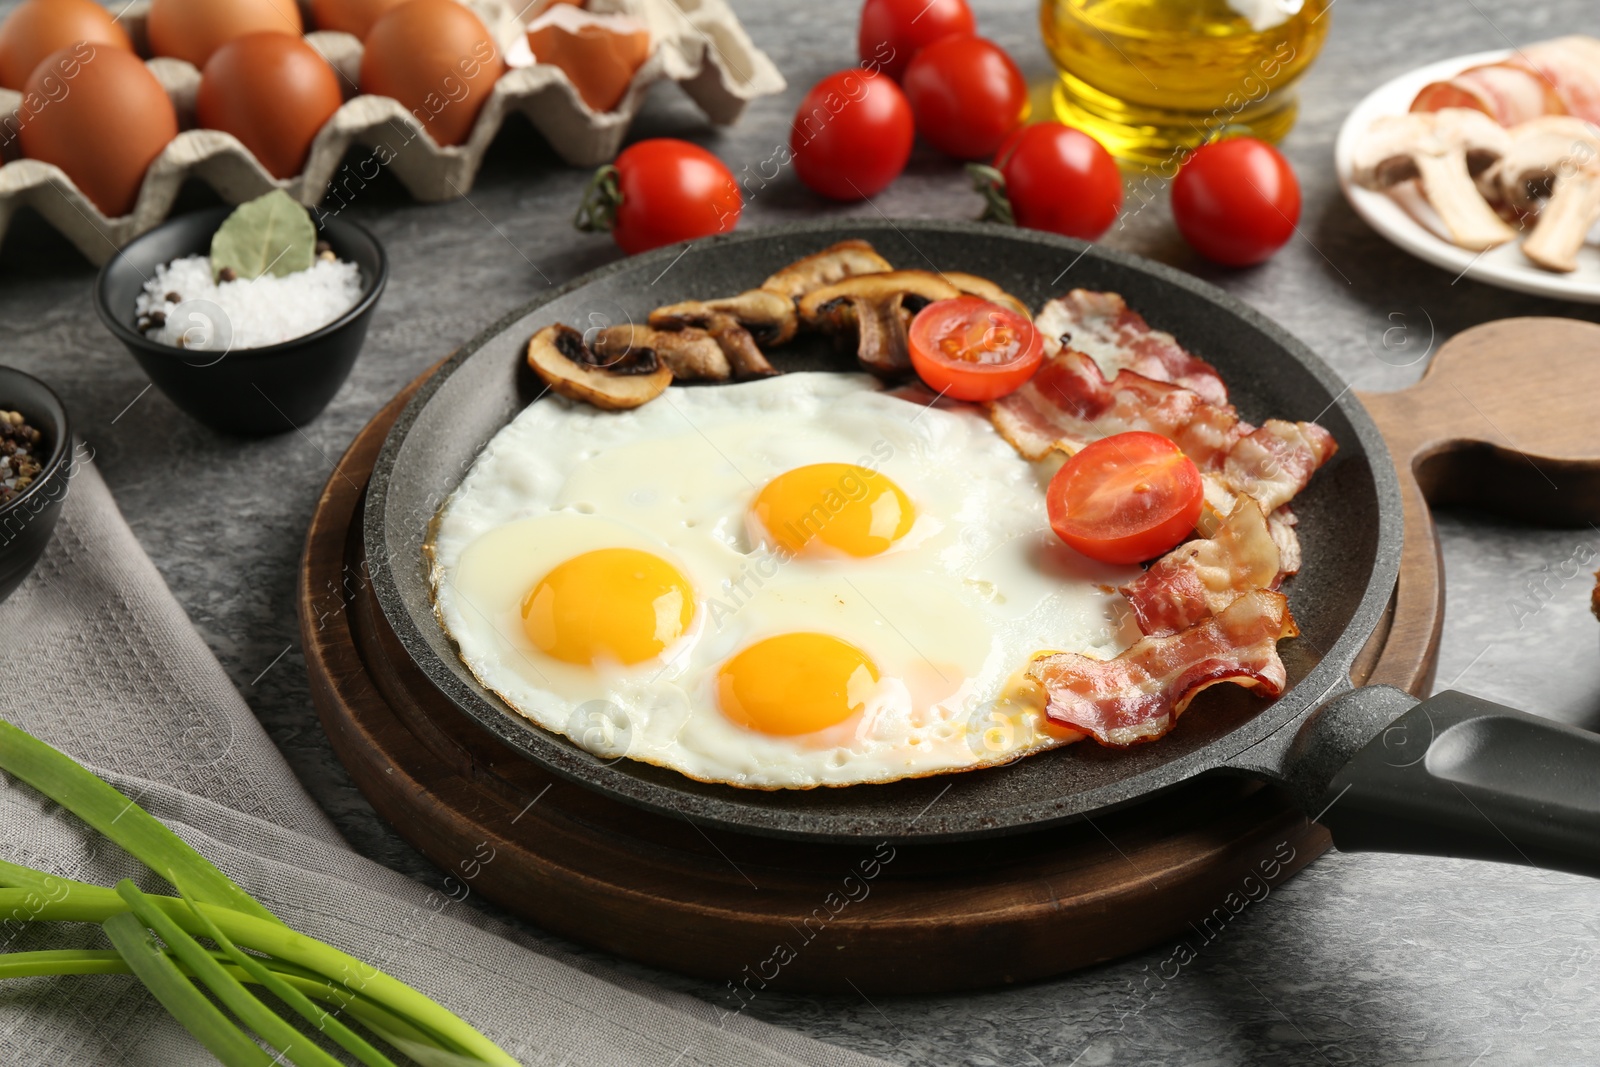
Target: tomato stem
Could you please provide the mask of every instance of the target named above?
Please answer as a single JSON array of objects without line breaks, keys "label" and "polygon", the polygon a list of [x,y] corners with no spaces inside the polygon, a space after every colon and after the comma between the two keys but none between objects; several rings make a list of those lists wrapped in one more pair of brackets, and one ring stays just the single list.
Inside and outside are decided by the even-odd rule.
[{"label": "tomato stem", "polygon": [[985,197],[985,209],[979,221],[992,221],[1011,226],[1016,225],[1014,213],[1008,197],[1004,175],[996,168],[980,163],[968,163],[966,169],[973,182],[973,188]]},{"label": "tomato stem", "polygon": [[613,228],[618,210],[621,206],[623,198],[620,190],[618,169],[613,164],[606,164],[597,169],[585,189],[573,221],[576,228],[585,232],[610,232]]}]

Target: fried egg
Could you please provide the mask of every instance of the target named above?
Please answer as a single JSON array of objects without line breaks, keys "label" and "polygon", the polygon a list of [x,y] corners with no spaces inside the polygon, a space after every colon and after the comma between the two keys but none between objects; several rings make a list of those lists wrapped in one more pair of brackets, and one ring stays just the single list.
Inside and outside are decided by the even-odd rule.
[{"label": "fried egg", "polygon": [[923,390],[887,392],[866,375],[799,373],[740,384],[673,389],[634,411],[607,412],[553,397],[532,404],[490,441],[438,516],[430,549],[437,616],[473,675],[517,713],[605,758],[629,758],[671,768],[696,779],[754,788],[801,788],[880,782],[1002,763],[1082,736],[1049,722],[1024,668],[1042,649],[1112,657],[1139,636],[1114,589],[1138,571],[1090,561],[1067,548],[1049,529],[1043,497],[1049,471],[1018,456],[977,408],[939,403]]}]

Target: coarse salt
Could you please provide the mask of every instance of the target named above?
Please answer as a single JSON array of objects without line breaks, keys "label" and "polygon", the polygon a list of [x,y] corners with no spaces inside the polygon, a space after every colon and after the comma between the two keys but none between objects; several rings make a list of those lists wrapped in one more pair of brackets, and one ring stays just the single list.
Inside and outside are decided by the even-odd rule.
[{"label": "coarse salt", "polygon": [[210,258],[192,255],[158,267],[135,302],[139,321],[152,323],[142,332],[150,340],[185,349],[224,351],[266,347],[307,335],[338,319],[358,303],[363,288],[359,268],[353,263],[319,258],[311,268],[281,277],[267,275],[254,279],[213,282]]}]

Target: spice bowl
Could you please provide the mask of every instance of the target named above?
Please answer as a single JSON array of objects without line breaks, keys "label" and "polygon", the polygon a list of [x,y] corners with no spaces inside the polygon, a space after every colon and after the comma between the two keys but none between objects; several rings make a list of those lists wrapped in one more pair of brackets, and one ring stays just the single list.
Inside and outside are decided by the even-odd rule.
[{"label": "spice bowl", "polygon": [[[96,285],[95,304],[103,323],[128,349],[156,386],[183,411],[215,430],[241,436],[263,436],[293,431],[318,416],[342,386],[361,351],[372,315],[388,280],[387,258],[377,238],[357,223],[325,215],[318,220],[319,235],[337,258],[357,265],[361,276],[361,294],[352,308],[320,329],[282,343],[256,348],[185,349],[147,337],[138,327],[136,300],[158,267],[183,257],[208,254],[213,235],[234,209],[222,207],[173,218],[131,242],[102,268]],[[210,337],[234,327],[223,309],[200,299],[179,305],[186,327]]]},{"label": "spice bowl", "polygon": [[19,412],[26,424],[40,431],[49,448],[38,473],[24,491],[0,506],[0,601],[4,601],[19,586],[43,554],[51,538],[71,476],[72,431],[66,409],[57,395],[42,381],[14,368],[0,366],[0,411]]}]

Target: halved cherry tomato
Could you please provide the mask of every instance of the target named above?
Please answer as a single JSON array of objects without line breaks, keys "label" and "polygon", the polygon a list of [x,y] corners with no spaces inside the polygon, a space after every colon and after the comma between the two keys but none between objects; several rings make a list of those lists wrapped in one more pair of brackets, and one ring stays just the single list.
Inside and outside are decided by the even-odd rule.
[{"label": "halved cherry tomato", "polygon": [[1052,529],[1064,542],[1087,557],[1113,564],[1130,564],[1156,558],[1185,540],[1199,518],[1203,501],[1203,484],[1196,465],[1171,441],[1154,433],[1134,431],[1114,435],[1089,444],[1070,458],[1053,477],[1047,490],[1047,510]]},{"label": "halved cherry tomato", "polygon": [[1006,308],[977,297],[966,296],[930,303],[916,315],[909,332],[909,353],[914,370],[926,385],[946,396],[965,401],[989,401],[1013,392],[1033,375],[1043,359],[1042,341],[1030,320]]}]

